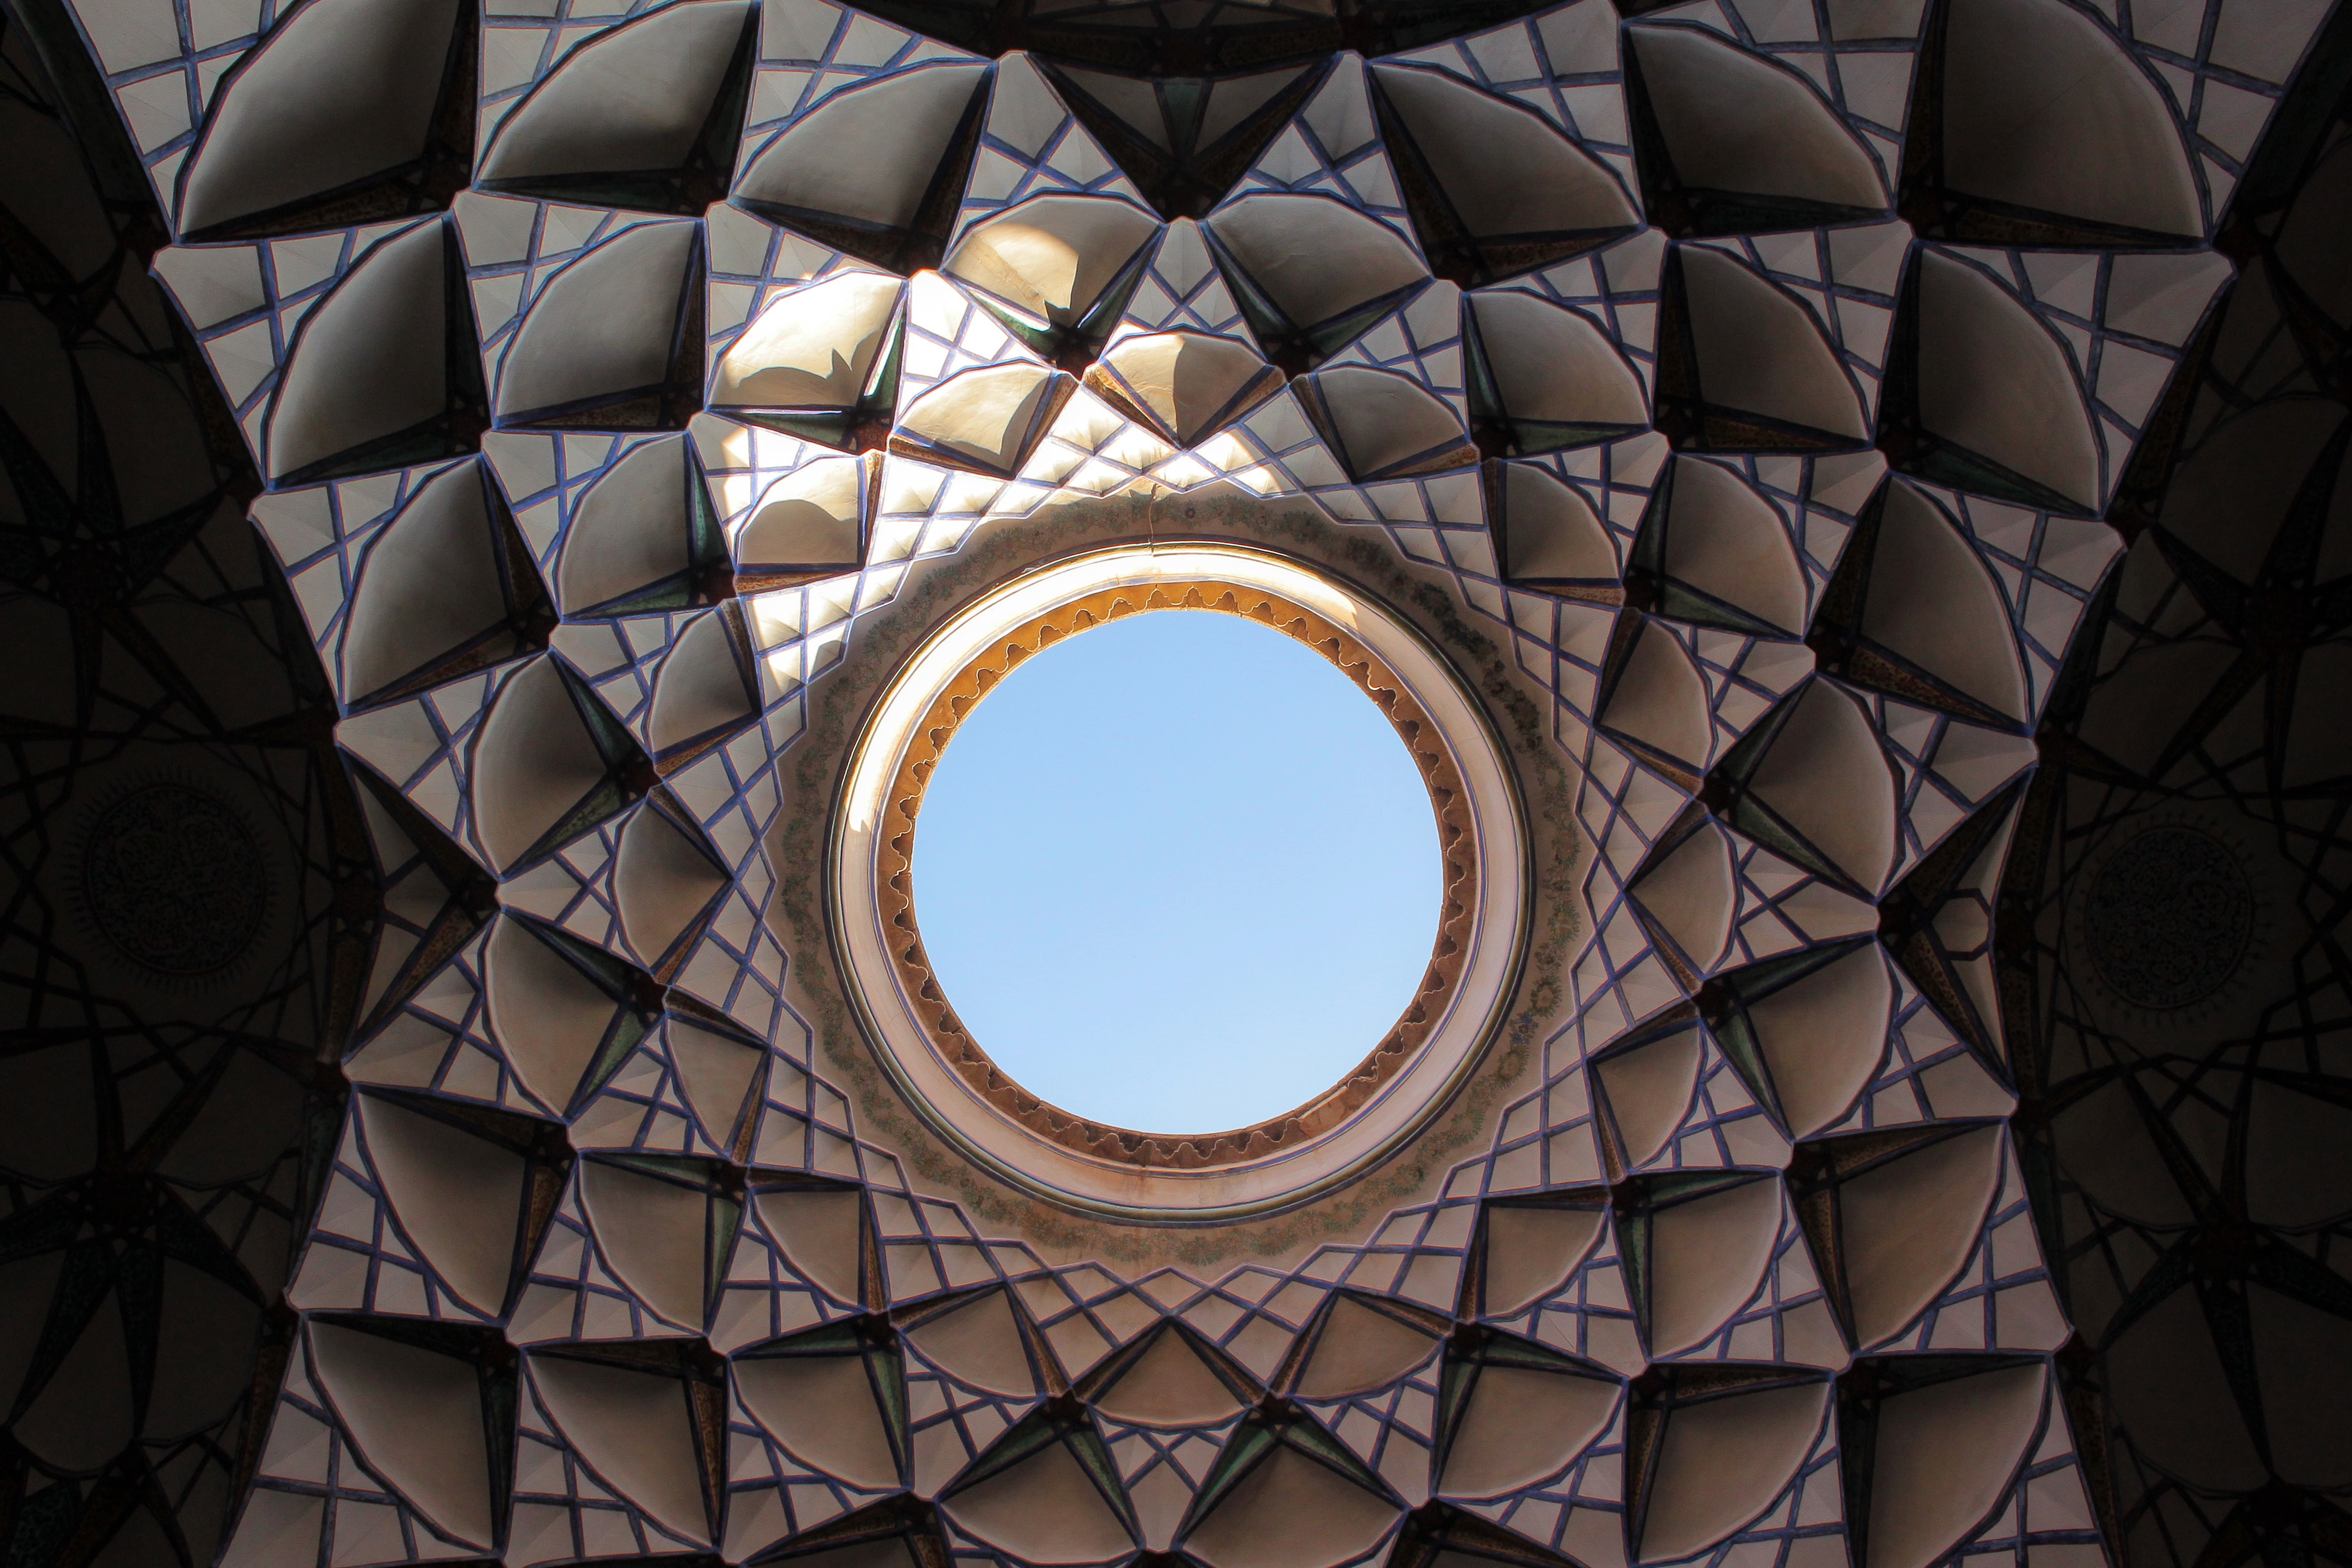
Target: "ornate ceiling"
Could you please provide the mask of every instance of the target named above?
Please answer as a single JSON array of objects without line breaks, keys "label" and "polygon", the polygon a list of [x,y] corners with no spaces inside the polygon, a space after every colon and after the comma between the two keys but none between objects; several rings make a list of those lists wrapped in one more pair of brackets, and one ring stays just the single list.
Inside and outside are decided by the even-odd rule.
[{"label": "ornate ceiling", "polygon": [[[11,1565],[636,1562],[1652,1565],[1925,1568],[1955,1556],[2208,1566],[2352,1555],[2339,1391],[2352,1376],[2344,987],[2347,286],[2352,32],[2318,0],[2103,7],[2055,0],[1378,8],[540,0],[510,11],[437,0],[25,0],[0,37],[0,237],[9,904],[0,1061],[0,1530]],[[1215,1225],[1081,1214],[981,1170],[881,1066],[826,923],[833,793],[871,707],[931,627],[1049,560],[1176,535],[1277,552],[1400,616],[1492,726],[1526,829],[1526,918],[1454,932],[1516,955],[1505,1019],[1442,1110],[1340,1193]],[[1195,1169],[1208,1144],[1079,1124],[1007,1085],[1004,1115],[1117,1169]],[[1282,1122],[1213,1158],[1282,1159]]]}]

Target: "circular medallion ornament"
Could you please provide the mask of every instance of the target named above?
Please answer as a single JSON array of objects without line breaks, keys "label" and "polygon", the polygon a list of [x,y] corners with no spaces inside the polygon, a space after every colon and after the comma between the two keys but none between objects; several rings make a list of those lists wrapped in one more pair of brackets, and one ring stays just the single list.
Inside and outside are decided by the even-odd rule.
[{"label": "circular medallion ornament", "polygon": [[[1303,1200],[1349,1179],[1416,1131],[1474,1063],[1516,980],[1525,920],[1524,834],[1505,757],[1458,679],[1416,632],[1356,590],[1286,558],[1228,544],[1129,546],[1090,552],[1025,574],[954,616],[913,656],[878,703],[853,755],[832,842],[832,922],[853,994],[892,1077],[936,1130],[997,1173],[1045,1197],[1097,1212],[1164,1220],[1225,1220]],[[1059,1110],[1007,1076],[963,1025],[929,963],[919,931],[910,869],[923,793],[958,725],[1012,668],[1048,646],[1128,616],[1165,611],[1219,613],[1254,619],[1322,653],[1384,712],[1414,759],[1429,791],[1444,858],[1441,921],[1427,968],[1410,1005],[1350,1073],[1307,1103],[1249,1126],[1201,1134],[1149,1133],[1099,1123]]]},{"label": "circular medallion ornament", "polygon": [[82,897],[93,921],[114,948],[141,965],[176,976],[205,976],[236,962],[252,942],[267,914],[268,871],[250,833],[233,808],[206,792],[178,783],[155,783],[134,790],[109,805],[88,827],[82,856]]},{"label": "circular medallion ornament", "polygon": [[2155,1012],[2190,1006],[2217,992],[2241,968],[2254,928],[2254,898],[2247,874],[2230,847],[2206,833],[2178,824],[2163,824],[2140,832],[2112,852],[2089,889],[2084,906],[2089,953],[2107,984],[2128,1003]]}]

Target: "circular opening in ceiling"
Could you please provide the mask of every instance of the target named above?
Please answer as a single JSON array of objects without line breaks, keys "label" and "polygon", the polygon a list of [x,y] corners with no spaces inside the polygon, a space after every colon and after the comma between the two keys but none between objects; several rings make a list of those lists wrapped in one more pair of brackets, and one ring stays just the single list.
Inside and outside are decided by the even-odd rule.
[{"label": "circular opening in ceiling", "polygon": [[[1034,1194],[1090,1212],[1160,1221],[1224,1221],[1299,1203],[1346,1183],[1424,1128],[1469,1074],[1504,1016],[1526,948],[1527,838],[1509,762],[1467,687],[1438,650],[1381,602],[1300,562],[1236,544],[1161,542],[1068,556],[1003,583],[948,618],[900,663],[856,735],[832,821],[826,873],[829,917],[847,995],[881,1065],[929,1128],[982,1167]],[[928,795],[952,742],[993,691],[1018,691],[1032,662],[1060,653],[1082,678],[1105,655],[1117,663],[1119,627],[1132,620],[1142,637],[1244,634],[1249,667],[1303,651],[1388,733],[1369,732],[1418,776],[1408,858],[1435,839],[1434,892],[1391,894],[1418,909],[1401,993],[1346,999],[1373,1022],[1332,1026],[1327,1056],[1298,1068],[1306,1101],[1237,1050],[1238,1066],[1204,1065],[1207,1037],[1233,1036],[1235,1005],[1217,977],[1178,968],[1181,995],[1134,985],[1112,994],[1079,1038],[1097,1056],[1164,1025],[1181,1072],[1259,1079],[1263,1100],[1237,1109],[1248,1082],[1226,1085],[1216,1113],[1138,1115],[1145,1129],[1055,1103],[1084,1088],[1031,1082],[991,1052],[1019,1047],[1018,1031],[992,1037],[961,1012],[967,981],[936,968],[927,923],[941,918]],[[1114,807],[1137,786],[1103,776],[1104,731],[1118,726],[1193,746],[1267,695],[1255,672],[1211,679],[1192,655],[1126,683],[1108,718],[1068,715],[1067,737],[1015,761],[1007,788],[1036,787],[1041,775],[1067,773]],[[1272,868],[1244,847],[1218,846],[1221,896],[1272,908],[1293,951],[1348,917],[1332,906],[1353,895]],[[1179,854],[1139,847],[1097,849],[1064,874],[1071,899],[1097,899],[1117,883],[1150,895]],[[1028,984],[1049,987],[1089,962],[1066,938],[1022,949]],[[1213,770],[1200,792],[1232,794],[1269,764],[1243,747],[1240,763]],[[1069,847],[1038,841],[1070,830],[1047,819],[1038,827],[1002,832],[1006,851],[1043,856]],[[1307,787],[1340,815],[1352,765],[1325,761]],[[925,822],[924,921],[916,921],[918,819]],[[1233,1121],[1263,1103],[1276,1112],[1244,1126]],[[1050,700],[1053,667],[1039,661],[1040,696]],[[1195,718],[1182,708],[1188,692],[1210,704]],[[1330,1000],[1328,979],[1299,1009]],[[983,907],[978,922],[1018,923]],[[958,761],[987,760],[984,741]],[[1139,831],[1166,829],[1137,812]]]},{"label": "circular opening in ceiling", "polygon": [[914,907],[932,971],[963,1026],[1009,1078],[1066,1111],[1102,1123],[1160,1133],[1223,1131],[1275,1118],[1319,1096],[1358,1067],[1407,1010],[1430,965],[1441,900],[1440,858],[1429,792],[1397,729],[1359,686],[1313,647],[1243,616],[1196,611],[1132,615],[1062,640],[1017,664],[960,723],[926,787],[913,855]]}]

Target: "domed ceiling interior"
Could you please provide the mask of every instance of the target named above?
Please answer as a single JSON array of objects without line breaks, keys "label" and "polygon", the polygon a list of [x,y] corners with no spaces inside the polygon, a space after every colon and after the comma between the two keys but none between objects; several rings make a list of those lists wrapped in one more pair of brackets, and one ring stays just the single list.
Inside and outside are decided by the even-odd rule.
[{"label": "domed ceiling interior", "polygon": [[[1801,1568],[2352,1563],[2352,1091],[2342,929],[2352,874],[2352,25],[2320,0],[1696,0],[1666,5],[729,0],[9,0],[0,15],[0,686],[8,924],[0,949],[0,1537],[8,1568],[578,1562]],[[1518,1008],[1433,1131],[1335,1197],[1243,1225],[1155,1228],[1063,1213],[958,1162],[875,1068],[802,908],[853,676],[1060,530],[1181,527],[1271,530],[1421,618],[1523,763],[1532,833],[1575,866],[1528,935]],[[1192,1170],[1308,1136],[1312,1107],[1227,1146],[1078,1123],[1008,1089],[1005,1101],[1107,1163]]]}]

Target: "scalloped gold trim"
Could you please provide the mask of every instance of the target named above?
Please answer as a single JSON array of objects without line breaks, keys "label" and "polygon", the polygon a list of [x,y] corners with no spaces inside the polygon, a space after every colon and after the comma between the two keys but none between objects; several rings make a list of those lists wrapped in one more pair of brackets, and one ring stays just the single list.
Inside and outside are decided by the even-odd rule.
[{"label": "scalloped gold trim", "polygon": [[[1437,728],[1381,659],[1341,627],[1282,595],[1214,578],[1100,591],[1064,605],[1000,638],[956,675],[926,713],[894,778],[883,822],[877,893],[883,927],[893,933],[889,957],[914,1015],[937,1051],[981,1098],[1030,1131],[1084,1156],[1137,1167],[1200,1170],[1255,1161],[1327,1133],[1370,1100],[1412,1058],[1449,1005],[1467,952],[1482,868],[1464,781],[1437,736]],[[1423,775],[1437,822],[1444,880],[1440,923],[1423,984],[1398,1021],[1360,1063],[1330,1089],[1298,1108],[1249,1126],[1215,1133],[1156,1135],[1076,1117],[1036,1097],[1003,1072],[956,1017],[928,963],[912,905],[911,857],[920,802],[941,753],[966,716],[1022,660],[1070,636],[1130,615],[1175,610],[1208,611],[1245,617],[1291,637],[1326,658],[1385,712]]]}]

